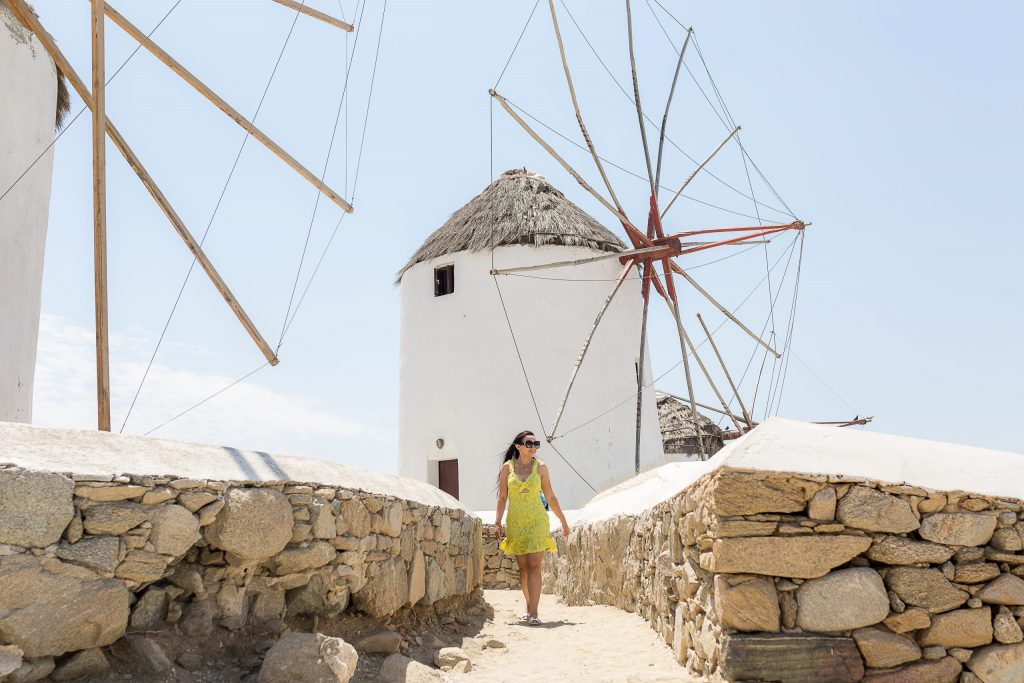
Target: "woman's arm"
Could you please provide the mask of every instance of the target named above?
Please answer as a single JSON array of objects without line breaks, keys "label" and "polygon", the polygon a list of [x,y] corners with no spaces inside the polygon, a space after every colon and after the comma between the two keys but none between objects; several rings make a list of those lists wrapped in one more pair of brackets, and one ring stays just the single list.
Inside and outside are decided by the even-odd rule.
[{"label": "woman's arm", "polygon": [[508,495],[508,482],[509,464],[507,460],[500,469],[498,480],[498,494],[495,521],[495,535],[500,540],[504,535],[502,520]]},{"label": "woman's arm", "polygon": [[544,496],[552,510],[553,510],[562,523],[562,536],[568,536],[569,532],[569,525],[562,511],[551,485],[547,464],[541,464],[539,468]]}]

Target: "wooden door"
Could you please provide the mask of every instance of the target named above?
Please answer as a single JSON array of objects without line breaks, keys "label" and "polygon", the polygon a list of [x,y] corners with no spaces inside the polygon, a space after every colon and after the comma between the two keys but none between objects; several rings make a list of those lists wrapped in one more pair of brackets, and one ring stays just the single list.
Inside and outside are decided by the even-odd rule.
[{"label": "wooden door", "polygon": [[438,461],[438,476],[439,488],[455,498],[459,499],[459,484],[458,461],[457,459],[446,460]]}]

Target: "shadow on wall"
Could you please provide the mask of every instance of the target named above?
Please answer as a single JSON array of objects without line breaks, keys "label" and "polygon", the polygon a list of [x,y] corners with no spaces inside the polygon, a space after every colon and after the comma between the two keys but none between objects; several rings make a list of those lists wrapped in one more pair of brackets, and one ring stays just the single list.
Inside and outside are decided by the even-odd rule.
[{"label": "shadow on wall", "polygon": [[[255,481],[263,479],[257,472],[253,465],[239,449],[232,447],[223,447],[245,475],[248,480]],[[287,473],[277,462],[273,456],[266,452],[262,452],[256,451],[255,454],[272,473],[281,481],[288,481],[290,478]]]}]

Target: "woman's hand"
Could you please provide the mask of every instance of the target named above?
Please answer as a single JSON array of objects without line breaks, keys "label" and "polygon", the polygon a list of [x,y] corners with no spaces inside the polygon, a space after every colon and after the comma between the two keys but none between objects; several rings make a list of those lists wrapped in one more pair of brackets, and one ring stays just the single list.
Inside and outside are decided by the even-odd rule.
[{"label": "woman's hand", "polygon": [[498,541],[502,540],[504,536],[503,526],[500,523],[495,525],[495,536]]},{"label": "woman's hand", "polygon": [[562,537],[568,537],[570,532],[569,524],[563,520],[561,525],[562,533]]}]

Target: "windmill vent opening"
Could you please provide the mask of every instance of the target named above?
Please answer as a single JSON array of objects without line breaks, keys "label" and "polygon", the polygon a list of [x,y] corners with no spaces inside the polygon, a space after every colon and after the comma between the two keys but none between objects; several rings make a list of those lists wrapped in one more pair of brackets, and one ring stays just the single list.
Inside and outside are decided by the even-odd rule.
[{"label": "windmill vent opening", "polygon": [[454,264],[441,266],[434,269],[434,296],[441,296],[451,294],[455,292],[454,271]]}]

